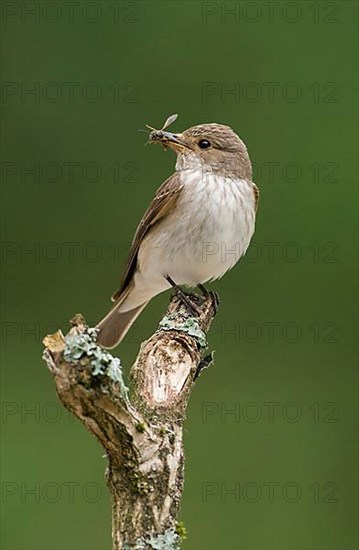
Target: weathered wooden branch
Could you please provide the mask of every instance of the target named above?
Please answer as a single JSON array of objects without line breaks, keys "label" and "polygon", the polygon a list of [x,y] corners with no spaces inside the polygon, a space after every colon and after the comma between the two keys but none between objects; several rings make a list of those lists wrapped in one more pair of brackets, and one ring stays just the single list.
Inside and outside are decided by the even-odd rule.
[{"label": "weathered wooden branch", "polygon": [[183,425],[190,392],[201,368],[210,362],[208,357],[202,358],[206,346],[205,337],[217,308],[217,297],[211,293],[204,297],[191,296],[198,303],[199,317],[191,317],[176,295],[172,297],[167,312],[155,334],[142,344],[137,358],[130,372],[133,387],[130,401],[123,379],[119,360],[97,346],[95,330],[87,328],[81,315],[77,315],[72,322],[73,327],[65,338],[60,331],[44,339],[45,349],[44,358],[54,378],[58,395],[65,406],[77,416],[102,444],[108,457],[106,477],[112,498],[112,528],[113,546],[115,550],[163,548],[167,550],[179,548],[181,529],[177,523],[183,487],[184,474]]}]

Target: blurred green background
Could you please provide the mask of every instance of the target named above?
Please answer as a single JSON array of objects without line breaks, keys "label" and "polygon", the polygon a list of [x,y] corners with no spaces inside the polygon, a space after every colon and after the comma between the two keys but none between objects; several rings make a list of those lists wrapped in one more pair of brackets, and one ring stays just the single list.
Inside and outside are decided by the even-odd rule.
[{"label": "blurred green background", "polygon": [[[174,155],[153,147],[144,147],[146,136],[136,131],[147,123],[159,127],[169,114],[179,113],[174,132],[205,121],[230,124],[248,145],[261,195],[255,239],[246,259],[213,286],[220,293],[221,305],[210,336],[210,347],[216,350],[216,364],[200,378],[192,395],[186,423],[186,476],[181,518],[189,532],[183,549],[289,550],[356,549],[356,462],[355,293],[357,174],[353,158],[355,153],[356,41],[357,2],[160,2],[56,2],[3,2],[2,23],[2,225],[2,503],[2,549],[104,550],[110,548],[110,503],[104,479],[105,460],[98,442],[59,405],[50,374],[41,360],[43,335],[60,327],[67,332],[68,320],[80,310],[93,325],[110,305],[109,297],[116,288],[133,233],[156,188],[174,169]],[[137,354],[139,343],[154,331],[170,297],[164,294],[150,304],[117,352],[127,372]]]}]

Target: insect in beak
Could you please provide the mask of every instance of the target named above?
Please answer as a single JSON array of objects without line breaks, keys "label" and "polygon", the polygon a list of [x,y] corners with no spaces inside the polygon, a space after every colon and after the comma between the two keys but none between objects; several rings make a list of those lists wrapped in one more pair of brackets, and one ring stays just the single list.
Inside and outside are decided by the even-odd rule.
[{"label": "insect in beak", "polygon": [[[146,128],[150,129],[149,135],[149,139],[146,145],[149,143],[156,143],[161,142],[166,150],[166,141],[175,141],[168,139],[170,135],[175,135],[163,131],[167,128],[178,118],[178,114],[173,114],[167,118],[165,122],[160,130],[158,130],[151,126],[146,123]],[[140,130],[145,132],[147,130]]]}]

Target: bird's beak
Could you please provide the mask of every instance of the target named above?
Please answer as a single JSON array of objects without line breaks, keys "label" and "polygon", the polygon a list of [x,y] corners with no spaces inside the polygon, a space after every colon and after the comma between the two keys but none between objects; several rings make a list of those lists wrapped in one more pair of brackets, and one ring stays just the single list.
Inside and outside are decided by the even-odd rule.
[{"label": "bird's beak", "polygon": [[167,147],[171,147],[174,151],[178,153],[183,152],[183,150],[190,150],[192,149],[186,141],[182,138],[182,134],[176,134],[169,132],[161,131],[161,135],[155,140],[160,142],[163,146]]}]

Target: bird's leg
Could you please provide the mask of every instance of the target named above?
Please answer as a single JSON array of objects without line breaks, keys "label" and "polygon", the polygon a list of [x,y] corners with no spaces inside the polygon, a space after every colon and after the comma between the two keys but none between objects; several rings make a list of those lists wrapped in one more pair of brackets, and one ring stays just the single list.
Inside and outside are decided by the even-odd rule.
[{"label": "bird's leg", "polygon": [[210,291],[208,291],[208,289],[203,285],[199,283],[198,285],[197,283],[197,287],[201,292],[204,296],[208,295]]},{"label": "bird's leg", "polygon": [[198,308],[197,304],[194,303],[182,288],[178,286],[172,278],[168,275],[166,275],[165,278],[170,285],[174,288],[177,294],[182,302],[188,309],[193,316],[199,316],[200,312],[199,308]]},{"label": "bird's leg", "polygon": [[206,296],[210,295],[212,299],[214,304],[215,310],[217,310],[219,303],[219,295],[214,291],[209,291],[205,286],[201,284],[197,284],[197,287],[201,292],[204,296]]}]

